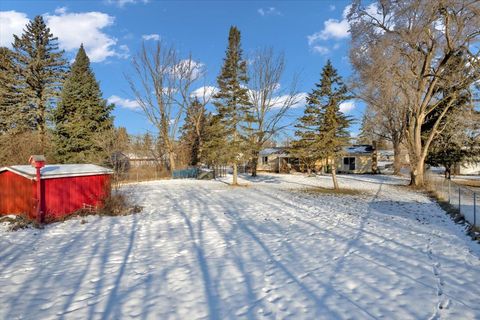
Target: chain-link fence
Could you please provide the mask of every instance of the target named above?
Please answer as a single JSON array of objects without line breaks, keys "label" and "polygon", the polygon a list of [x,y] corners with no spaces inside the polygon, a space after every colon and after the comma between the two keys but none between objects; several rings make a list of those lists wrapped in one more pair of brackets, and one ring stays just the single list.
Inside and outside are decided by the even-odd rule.
[{"label": "chain-link fence", "polygon": [[458,184],[449,179],[446,179],[440,175],[428,171],[427,176],[428,182],[432,191],[436,193],[438,197],[447,202],[455,208],[459,210],[460,214],[471,224],[477,227],[480,227],[480,208],[479,204],[480,198],[480,193],[464,186]]}]

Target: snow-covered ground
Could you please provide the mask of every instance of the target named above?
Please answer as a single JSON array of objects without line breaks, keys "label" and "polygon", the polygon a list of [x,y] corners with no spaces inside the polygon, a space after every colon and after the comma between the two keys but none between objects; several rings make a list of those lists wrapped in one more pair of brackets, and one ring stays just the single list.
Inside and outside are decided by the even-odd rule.
[{"label": "snow-covered ground", "polygon": [[438,206],[425,196],[407,189],[403,179],[385,176],[353,175],[340,177],[341,185],[362,191],[356,195],[338,195],[308,190],[315,186],[331,186],[330,177],[306,177],[294,175],[264,175],[254,180],[241,180],[249,186],[232,188],[222,181],[175,180],[144,183],[125,187],[145,209],[142,213],[123,217],[88,217],[83,225],[80,219],[51,225],[42,230],[0,231],[0,319],[113,319],[130,318],[153,319],[475,319],[480,318],[480,246],[468,238],[460,226],[454,224]]}]

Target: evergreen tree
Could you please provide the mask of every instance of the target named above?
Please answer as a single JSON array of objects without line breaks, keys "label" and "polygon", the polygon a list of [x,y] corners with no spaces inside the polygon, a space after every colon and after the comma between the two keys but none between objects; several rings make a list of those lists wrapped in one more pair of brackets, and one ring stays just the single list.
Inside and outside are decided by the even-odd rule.
[{"label": "evergreen tree", "polygon": [[182,130],[181,142],[186,147],[188,163],[193,166],[197,165],[201,158],[201,154],[205,135],[205,128],[207,115],[205,105],[201,103],[196,97],[187,108],[185,120],[181,132]]},{"label": "evergreen tree", "polygon": [[70,72],[64,84],[59,103],[54,115],[56,127],[55,133],[56,139],[56,150],[60,161],[65,162],[88,162],[98,158],[98,154],[104,151],[96,141],[98,137],[113,127],[113,119],[110,112],[113,110],[113,105],[107,105],[107,103],[102,97],[98,82],[96,81],[95,76],[90,67],[90,62],[82,45],[79,50]]},{"label": "evergreen tree", "polygon": [[294,126],[298,129],[295,133],[297,140],[293,141],[290,150],[301,162],[309,175],[314,168],[315,163],[319,158],[318,149],[316,145],[317,137],[320,127],[320,118],[319,120],[320,113],[318,95],[318,90],[315,90],[307,96],[307,104],[304,110],[304,115],[298,119],[298,123]]},{"label": "evergreen tree", "polygon": [[0,47],[0,134],[11,133],[13,131],[18,132],[22,126],[21,115],[21,108],[22,102],[21,95],[19,91],[19,85],[18,76],[16,75],[12,51],[5,47]]},{"label": "evergreen tree", "polygon": [[208,114],[205,121],[204,136],[202,149],[201,160],[210,166],[225,165],[229,160],[228,155],[225,151],[227,148],[227,138],[224,134],[224,128],[221,122],[221,118],[218,114],[216,115]]},{"label": "evergreen tree", "polygon": [[296,126],[300,129],[295,134],[301,138],[293,145],[297,147],[301,154],[305,154],[316,160],[324,159],[331,162],[330,163],[334,188],[338,190],[338,183],[336,177],[336,160],[343,151],[343,147],[349,144],[349,134],[347,130],[350,124],[351,120],[341,112],[339,107],[341,103],[349,98],[347,94],[347,89],[338,73],[333,67],[330,61],[328,61],[322,71],[320,83],[315,84],[315,88],[307,97],[307,105],[304,116],[300,118],[300,124]]},{"label": "evergreen tree", "polygon": [[249,100],[248,93],[246,86],[248,81],[246,61],[242,59],[242,51],[240,43],[240,32],[234,25],[229,30],[228,46],[221,72],[217,79],[219,89],[218,93],[214,95],[214,104],[217,109],[221,128],[227,140],[227,144],[224,149],[225,158],[233,165],[233,185],[237,185],[237,171],[238,163],[243,155],[248,153],[245,142],[245,138],[249,132],[249,123],[253,122],[252,111],[252,106]]},{"label": "evergreen tree", "polygon": [[22,111],[22,118],[25,119],[31,129],[38,131],[40,138],[40,144],[42,152],[45,148],[47,129],[47,121],[49,117],[50,107],[55,103],[62,84],[67,66],[67,62],[63,57],[63,51],[59,51],[58,46],[57,38],[52,35],[41,16],[37,16],[27,24],[21,37],[14,35],[14,39],[13,48],[15,53],[14,58],[14,62],[18,72],[19,80],[21,83],[20,88],[25,100],[25,107]]}]

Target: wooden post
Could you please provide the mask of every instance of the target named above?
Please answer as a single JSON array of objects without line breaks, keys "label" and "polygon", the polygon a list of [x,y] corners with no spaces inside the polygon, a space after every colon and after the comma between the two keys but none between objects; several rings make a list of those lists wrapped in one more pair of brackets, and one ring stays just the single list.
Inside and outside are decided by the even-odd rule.
[{"label": "wooden post", "polygon": [[376,174],[377,172],[378,174],[378,162],[377,145],[377,141],[374,140],[372,143],[373,152],[372,155],[372,173]]}]

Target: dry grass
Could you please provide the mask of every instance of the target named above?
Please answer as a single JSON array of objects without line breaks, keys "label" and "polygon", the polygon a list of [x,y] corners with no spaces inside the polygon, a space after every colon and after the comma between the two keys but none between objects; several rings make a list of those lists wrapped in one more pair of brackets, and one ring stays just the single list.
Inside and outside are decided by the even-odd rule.
[{"label": "dry grass", "polygon": [[330,188],[314,187],[310,187],[308,188],[304,188],[299,191],[304,193],[311,194],[319,194],[340,195],[353,195],[351,196],[364,194],[365,193],[359,190],[346,188],[334,189]]},{"label": "dry grass", "polygon": [[479,180],[469,179],[454,179],[453,181],[456,183],[467,187],[480,188],[480,178]]},{"label": "dry grass", "polygon": [[23,215],[19,215],[13,216],[13,217],[10,215],[6,216],[0,217],[0,223],[4,223],[7,224],[7,230],[10,231],[15,231],[28,228],[39,228],[40,226],[37,222],[29,219],[25,216]]},{"label": "dry grass", "polygon": [[121,193],[116,193],[106,199],[103,207],[99,209],[96,213],[102,216],[123,216],[137,213],[141,212],[143,208],[137,205],[132,205],[128,199],[128,195]]}]

